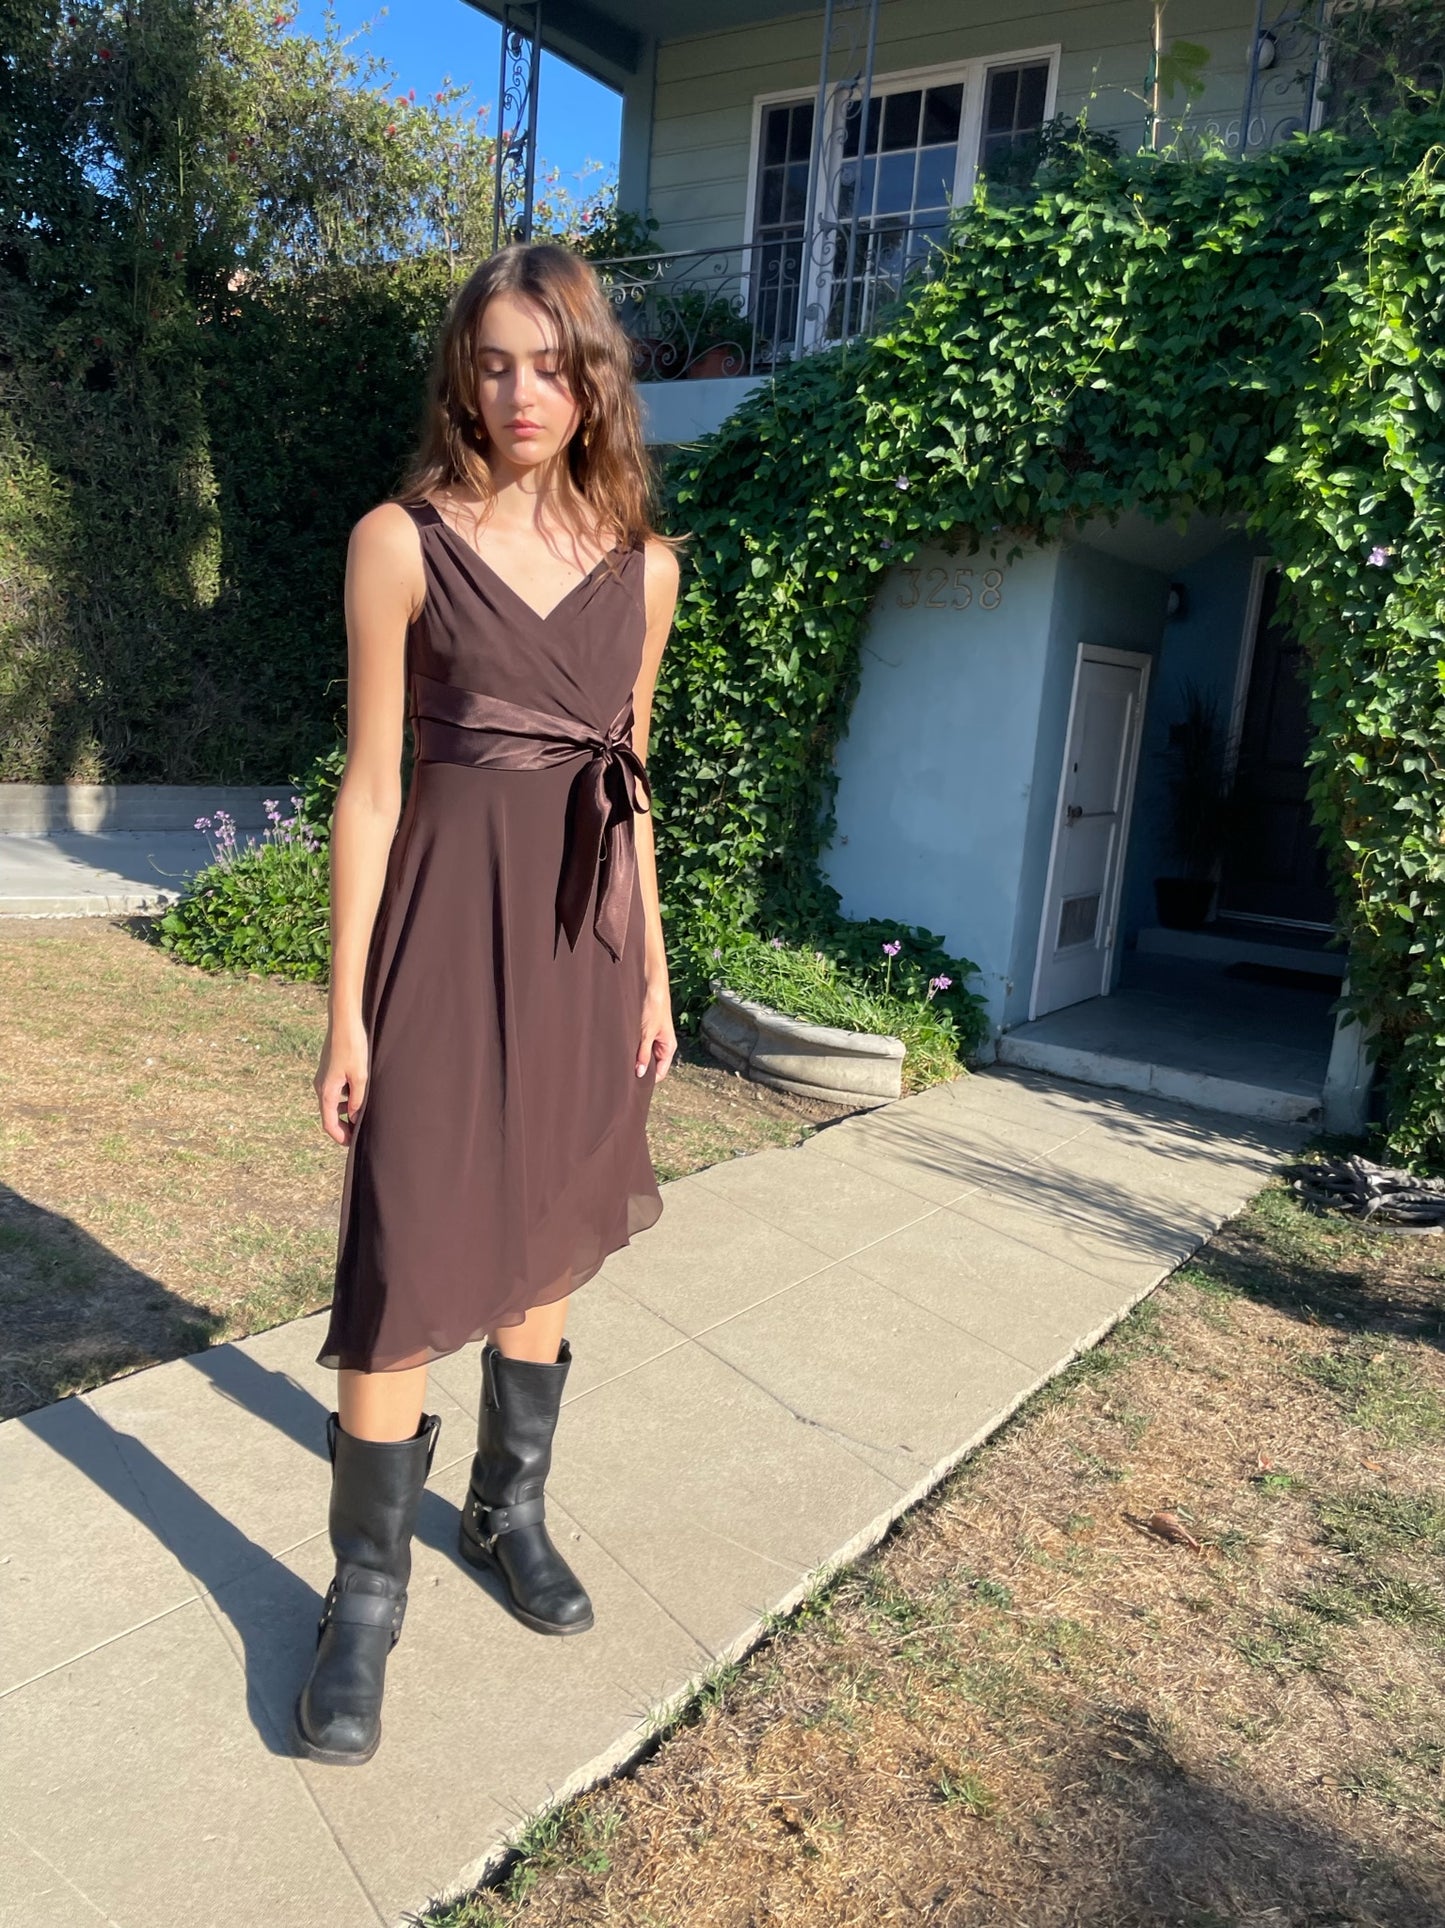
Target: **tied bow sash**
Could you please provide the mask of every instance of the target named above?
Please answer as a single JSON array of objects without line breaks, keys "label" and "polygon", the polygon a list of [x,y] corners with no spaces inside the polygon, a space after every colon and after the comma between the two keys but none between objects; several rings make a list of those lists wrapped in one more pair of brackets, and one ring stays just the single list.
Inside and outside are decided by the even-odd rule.
[{"label": "tied bow sash", "polygon": [[630,743],[633,715],[631,696],[605,732],[561,714],[544,713],[415,672],[413,710],[418,760],[521,770],[540,769],[591,753],[573,788],[571,837],[557,892],[557,914],[574,950],[601,869],[606,871],[593,916],[594,932],[616,960],[622,957],[636,872],[634,815],[651,811],[651,793],[645,766]]}]

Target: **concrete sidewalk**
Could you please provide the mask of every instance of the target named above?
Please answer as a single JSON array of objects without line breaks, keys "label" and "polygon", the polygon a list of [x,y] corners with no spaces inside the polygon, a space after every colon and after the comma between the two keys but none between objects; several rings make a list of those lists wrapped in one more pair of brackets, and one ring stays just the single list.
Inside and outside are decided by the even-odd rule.
[{"label": "concrete sidewalk", "polygon": [[330,1770],[290,1758],[286,1733],[329,1573],[324,1422],[336,1382],[314,1366],[319,1317],[144,1372],[0,1427],[0,1607],[5,1630],[0,1708],[0,1924],[52,1928],[103,1920],[129,1928],[375,1928],[466,1882],[531,1811],[628,1758],[660,1708],[717,1659],[751,1645],[763,1615],[795,1603],[819,1567],[861,1551],[1034,1390],[1107,1329],[1254,1192],[1299,1130],[994,1070],[844,1121],[795,1148],[750,1155],[666,1186],[662,1221],[576,1294],[569,1327],[576,1353],[549,1492],[552,1528],[595,1598],[597,1628],[578,1640],[544,1640],[514,1622],[454,1552],[479,1390],[476,1347],[435,1367],[432,1404],[444,1426],[420,1522],[406,1632],[391,1662],[382,1749],[367,1768]]}]

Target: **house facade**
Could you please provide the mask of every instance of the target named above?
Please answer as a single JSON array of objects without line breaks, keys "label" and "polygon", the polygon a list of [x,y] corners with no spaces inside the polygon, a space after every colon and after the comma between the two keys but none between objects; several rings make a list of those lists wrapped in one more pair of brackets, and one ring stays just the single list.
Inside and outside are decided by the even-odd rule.
[{"label": "house facade", "polygon": [[[1072,529],[1023,555],[926,552],[882,577],[864,636],[861,688],[837,755],[837,828],[824,865],[850,916],[889,916],[928,927],[976,964],[999,1057],[1260,1116],[1362,1124],[1370,1081],[1358,1026],[1339,1026],[1333,1008],[1348,961],[1332,940],[1337,914],[1306,795],[1307,716],[1295,645],[1273,618],[1277,571],[1242,531],[1199,517],[1183,532],[1137,515]],[[619,206],[654,225],[633,249],[599,265],[633,337],[650,441],[675,447],[707,432],[787,361],[866,330],[978,182],[1028,178],[1051,124],[1083,122],[1126,152],[1206,136],[1246,155],[1319,123],[1323,87],[1315,9],[1249,0],[1168,0],[1158,47],[1147,0],[1064,0],[1028,8],[986,0],[862,0],[799,11],[758,0],[720,0],[706,10],[662,0],[546,0],[507,9],[512,158],[526,161],[535,118],[538,43],[593,71],[623,95]],[[1251,833],[1212,863],[1203,913],[1166,894],[1182,858],[1169,833],[1172,787],[1202,711],[1211,716],[1229,768],[1251,773]],[[517,169],[503,209],[526,190]]]}]

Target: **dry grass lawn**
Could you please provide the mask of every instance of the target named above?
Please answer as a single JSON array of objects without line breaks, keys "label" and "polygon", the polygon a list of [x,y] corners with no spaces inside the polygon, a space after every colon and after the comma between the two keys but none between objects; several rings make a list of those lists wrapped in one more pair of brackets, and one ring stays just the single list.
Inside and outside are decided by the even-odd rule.
[{"label": "dry grass lawn", "polygon": [[[142,921],[9,919],[0,930],[0,1311],[6,1339],[0,1377],[0,1417],[11,1416],[122,1373],[318,1309],[329,1301],[344,1153],[319,1129],[312,1083],[325,1029],[325,996],[318,988],[207,972],[179,963],[147,941]],[[761,1146],[794,1142],[837,1110],[769,1092],[723,1071],[692,1045],[655,1094],[651,1138],[655,1166],[664,1180]]]},{"label": "dry grass lawn", "polygon": [[869,1928],[886,1923],[971,1928],[1438,1928],[1445,1922],[1445,1242],[1389,1236],[1306,1216],[1277,1185],[920,1506],[867,1561],[836,1578],[747,1661],[714,1681],[641,1766],[534,1824],[498,1885],[428,1917],[439,1928]]}]

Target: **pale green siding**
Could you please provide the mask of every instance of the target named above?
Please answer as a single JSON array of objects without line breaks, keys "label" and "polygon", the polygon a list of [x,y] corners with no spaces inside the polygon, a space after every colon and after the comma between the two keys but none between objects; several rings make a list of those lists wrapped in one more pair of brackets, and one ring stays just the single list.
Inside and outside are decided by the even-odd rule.
[{"label": "pale green siding", "polygon": [[[648,162],[648,206],[660,222],[659,245],[675,249],[735,244],[744,233],[755,96],[789,90],[811,95],[817,81],[823,14],[796,14],[762,26],[665,41],[658,46]],[[1146,0],[1059,0],[1043,9],[1003,0],[886,0],[880,10],[875,72],[879,78],[900,70],[1058,47],[1056,113],[1073,115],[1087,107],[1091,124],[1116,131],[1126,149],[1140,145],[1145,110],[1140,98],[1147,69],[1151,9]],[[1254,15],[1252,0],[1171,0],[1166,17],[1166,41],[1189,39],[1210,49],[1206,92],[1190,109],[1190,120],[1236,138],[1246,79],[1246,56]]]}]

